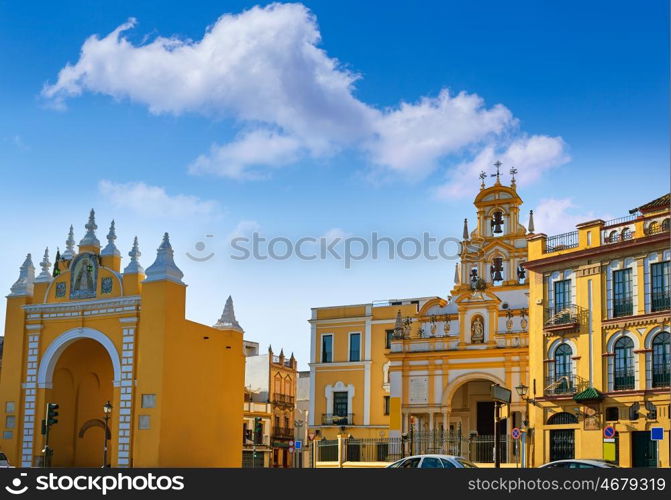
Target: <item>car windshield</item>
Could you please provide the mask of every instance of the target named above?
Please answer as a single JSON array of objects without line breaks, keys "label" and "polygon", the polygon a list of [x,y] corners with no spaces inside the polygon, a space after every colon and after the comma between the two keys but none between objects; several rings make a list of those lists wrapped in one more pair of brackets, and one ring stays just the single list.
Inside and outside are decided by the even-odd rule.
[{"label": "car windshield", "polygon": [[7,461],[7,458],[5,454],[1,452],[0,453],[0,460],[5,461]]}]

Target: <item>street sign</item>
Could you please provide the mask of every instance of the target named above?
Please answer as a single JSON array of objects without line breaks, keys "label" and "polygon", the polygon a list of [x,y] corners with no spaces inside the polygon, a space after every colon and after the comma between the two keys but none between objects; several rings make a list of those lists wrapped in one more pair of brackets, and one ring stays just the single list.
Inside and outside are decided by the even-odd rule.
[{"label": "street sign", "polygon": [[521,432],[519,428],[513,428],[511,432],[511,437],[516,440],[520,438],[521,436]]},{"label": "street sign", "polygon": [[298,450],[302,449],[302,441],[298,440],[294,442],[294,446],[297,451]]},{"label": "street sign", "polygon": [[651,430],[650,439],[654,441],[660,441],[664,439],[664,428],[662,427],[652,427]]},{"label": "street sign", "polygon": [[294,446],[294,441],[292,440],[290,441],[289,442],[289,446],[292,447]]},{"label": "street sign", "polygon": [[509,404],[511,401],[511,390],[508,389],[497,384],[493,384],[490,390],[492,399],[504,403]]},{"label": "street sign", "polygon": [[290,453],[293,453],[294,452],[294,448],[292,447],[290,447],[289,450]]},{"label": "street sign", "polygon": [[608,425],[604,428],[603,433],[604,438],[611,439],[615,437],[616,432],[613,426]]}]

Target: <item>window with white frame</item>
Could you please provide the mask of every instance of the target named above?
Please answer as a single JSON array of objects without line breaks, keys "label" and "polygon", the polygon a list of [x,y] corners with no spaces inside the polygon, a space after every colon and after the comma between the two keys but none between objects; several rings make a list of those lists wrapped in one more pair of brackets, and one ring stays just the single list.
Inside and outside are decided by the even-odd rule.
[{"label": "window with white frame", "polygon": [[329,363],[333,362],[333,335],[329,334],[324,334],[326,335],[322,335],[322,339],[321,360],[322,363]]}]

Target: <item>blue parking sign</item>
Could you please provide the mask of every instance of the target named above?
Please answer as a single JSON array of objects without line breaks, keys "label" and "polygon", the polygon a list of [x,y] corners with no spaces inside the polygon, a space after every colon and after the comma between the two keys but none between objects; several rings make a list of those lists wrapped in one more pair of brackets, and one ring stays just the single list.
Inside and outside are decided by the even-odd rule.
[{"label": "blue parking sign", "polygon": [[298,440],[296,442],[295,440],[294,447],[297,451],[298,450],[302,449],[302,441]]},{"label": "blue parking sign", "polygon": [[664,439],[664,428],[662,427],[652,427],[650,433],[651,431],[651,440],[658,441],[660,441]]}]

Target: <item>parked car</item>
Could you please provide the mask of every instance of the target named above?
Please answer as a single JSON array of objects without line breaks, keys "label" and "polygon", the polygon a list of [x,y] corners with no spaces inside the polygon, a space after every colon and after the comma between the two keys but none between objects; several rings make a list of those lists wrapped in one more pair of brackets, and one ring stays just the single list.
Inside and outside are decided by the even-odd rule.
[{"label": "parked car", "polygon": [[11,468],[12,466],[10,465],[6,455],[4,453],[0,452],[0,468]]},{"label": "parked car", "polygon": [[574,469],[597,468],[616,468],[619,466],[602,460],[580,459],[564,459],[566,460],[561,460],[550,462],[538,467],[541,468],[567,468]]},{"label": "parked car", "polygon": [[426,454],[428,455],[417,455],[404,458],[388,465],[386,468],[411,468],[432,469],[441,468],[445,469],[456,468],[478,468],[475,464],[463,458],[452,455]]}]

